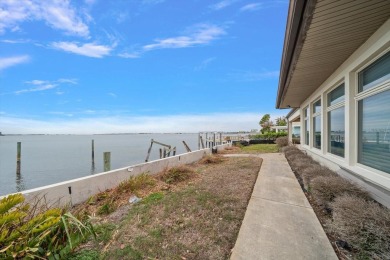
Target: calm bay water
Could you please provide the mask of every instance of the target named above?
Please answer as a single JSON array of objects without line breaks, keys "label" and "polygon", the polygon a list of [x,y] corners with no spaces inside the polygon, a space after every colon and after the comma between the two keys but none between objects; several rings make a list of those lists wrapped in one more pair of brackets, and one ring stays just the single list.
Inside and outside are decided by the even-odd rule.
[{"label": "calm bay water", "polygon": [[[192,150],[198,149],[197,138],[197,134],[128,134],[126,135],[34,135],[12,136],[0,136],[0,195],[2,195],[52,184],[97,173],[103,172],[103,152],[111,152],[111,169],[124,167],[144,162],[152,138],[157,141],[177,147],[177,154],[185,153],[185,149],[182,141],[186,142]],[[22,142],[21,175],[16,175],[16,152],[17,142]],[[149,161],[160,158],[158,149],[162,147],[154,143]],[[95,164],[92,166],[91,153],[91,140],[94,139],[95,147]]]}]

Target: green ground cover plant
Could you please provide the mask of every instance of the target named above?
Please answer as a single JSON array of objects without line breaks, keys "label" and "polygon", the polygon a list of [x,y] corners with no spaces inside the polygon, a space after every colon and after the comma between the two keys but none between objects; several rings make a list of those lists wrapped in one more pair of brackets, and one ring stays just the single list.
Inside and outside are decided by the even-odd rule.
[{"label": "green ground cover plant", "polygon": [[38,204],[32,205],[25,203],[24,198],[22,194],[12,194],[0,200],[0,259],[58,259],[63,258],[76,247],[76,246],[90,235],[95,234],[92,225],[88,222],[82,222],[64,209],[57,208],[43,209],[38,208]]}]

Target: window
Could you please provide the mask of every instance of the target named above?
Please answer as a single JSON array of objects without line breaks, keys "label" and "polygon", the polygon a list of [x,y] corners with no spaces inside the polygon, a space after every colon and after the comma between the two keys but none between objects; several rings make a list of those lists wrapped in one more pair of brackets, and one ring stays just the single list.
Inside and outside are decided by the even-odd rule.
[{"label": "window", "polygon": [[345,103],[344,98],[345,92],[345,88],[344,84],[342,84],[333,90],[327,95],[328,105],[327,109],[328,113],[328,152],[343,157],[345,156]]},{"label": "window", "polygon": [[321,100],[319,100],[314,103],[313,104],[313,140],[313,147],[320,149],[321,149]]},{"label": "window", "polygon": [[374,87],[383,82],[390,79],[390,52],[389,52],[383,56],[382,57],[359,73],[359,92],[361,92]]},{"label": "window", "polygon": [[293,126],[292,133],[292,138],[300,138],[300,126]]},{"label": "window", "polygon": [[[359,93],[357,97],[358,107],[358,158],[358,162],[371,167],[385,172],[390,173],[390,89],[389,91],[390,83],[390,53],[387,53],[375,62],[359,73]],[[382,83],[386,84],[388,87],[383,87]]]},{"label": "window", "polygon": [[304,124],[305,140],[305,144],[308,145],[309,145],[310,136],[310,132],[309,115],[309,107],[306,107],[304,110]]}]

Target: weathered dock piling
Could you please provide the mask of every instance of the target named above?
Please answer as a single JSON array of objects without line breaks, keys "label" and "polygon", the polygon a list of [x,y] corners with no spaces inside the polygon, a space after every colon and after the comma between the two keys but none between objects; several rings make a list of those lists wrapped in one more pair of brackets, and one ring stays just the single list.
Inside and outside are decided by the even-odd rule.
[{"label": "weathered dock piling", "polygon": [[104,171],[107,172],[105,171],[110,171],[111,169],[111,153],[109,152],[104,152]]},{"label": "weathered dock piling", "polygon": [[184,145],[187,152],[191,152],[191,150],[185,141],[182,141]]},{"label": "weathered dock piling", "polygon": [[16,165],[17,163],[16,168],[16,173],[19,174],[21,173],[21,142],[17,142],[17,152]]},{"label": "weathered dock piling", "polygon": [[95,162],[94,157],[94,140],[93,138],[91,144],[92,148],[91,146],[92,152],[92,164],[96,163]]}]

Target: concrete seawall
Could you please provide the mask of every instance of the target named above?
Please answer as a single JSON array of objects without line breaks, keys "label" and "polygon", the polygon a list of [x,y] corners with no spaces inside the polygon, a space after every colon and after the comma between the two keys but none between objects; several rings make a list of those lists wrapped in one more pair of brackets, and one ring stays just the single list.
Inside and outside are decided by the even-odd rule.
[{"label": "concrete seawall", "polygon": [[[24,191],[22,193],[25,197],[27,202],[32,202],[37,199],[44,197],[44,201],[50,205],[60,206],[80,204],[90,197],[108,189],[114,188],[124,181],[128,179],[132,176],[136,176],[142,173],[155,174],[167,168],[193,163],[198,161],[206,155],[211,154],[212,149],[210,148],[203,149],[166,158],[130,166],[101,173],[54,184],[41,187]],[[222,150],[231,144],[216,145],[217,150]]]}]

